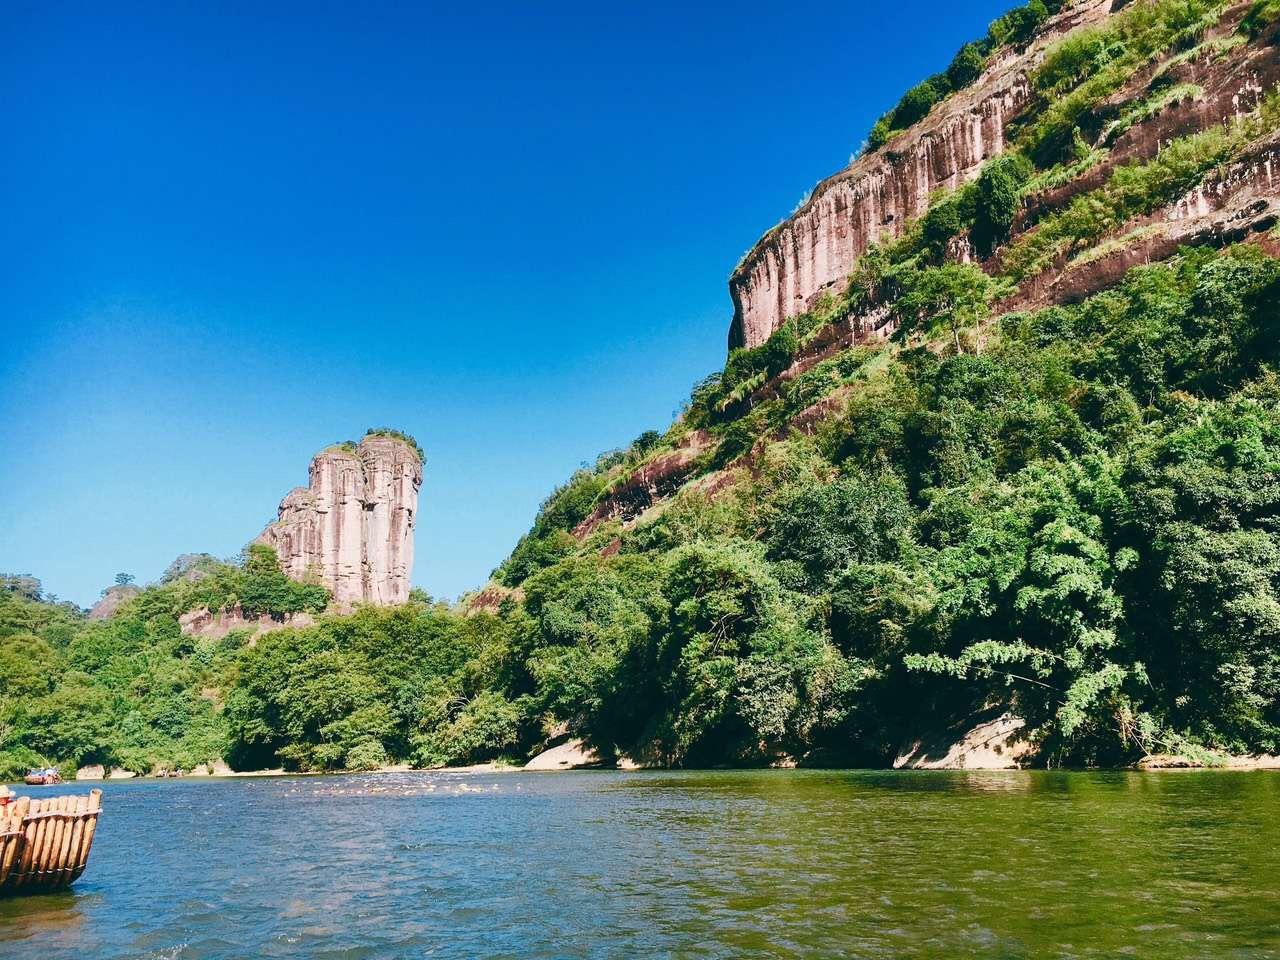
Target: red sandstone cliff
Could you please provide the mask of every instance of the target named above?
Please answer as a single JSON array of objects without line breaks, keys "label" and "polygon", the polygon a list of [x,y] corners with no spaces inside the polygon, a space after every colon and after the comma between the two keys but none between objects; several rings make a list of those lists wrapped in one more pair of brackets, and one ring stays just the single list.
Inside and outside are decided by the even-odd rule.
[{"label": "red sandstone cliff", "polygon": [[858,159],[844,170],[818,184],[809,200],[785,221],[765,235],[745,257],[728,281],[735,312],[729,335],[729,347],[753,347],[765,341],[784,319],[806,311],[824,292],[841,293],[858,256],[879,240],[897,238],[903,226],[926,211],[930,195],[939,190],[952,190],[977,176],[983,163],[1005,151],[1005,126],[1027,102],[1030,95],[1028,76],[1054,42],[1073,28],[1105,19],[1116,5],[1114,0],[1079,0],[1048,21],[1027,50],[997,58],[974,84],[935,106],[928,117],[875,152]]},{"label": "red sandstone cliff", "polygon": [[423,466],[415,449],[403,440],[384,436],[367,436],[354,449],[334,446],[317,454],[311,462],[309,487],[293,489],[280,504],[279,516],[256,540],[276,548],[284,572],[295,580],[315,575],[332,592],[335,602],[344,610],[359,602],[390,606],[408,601],[414,554],[414,531]]}]

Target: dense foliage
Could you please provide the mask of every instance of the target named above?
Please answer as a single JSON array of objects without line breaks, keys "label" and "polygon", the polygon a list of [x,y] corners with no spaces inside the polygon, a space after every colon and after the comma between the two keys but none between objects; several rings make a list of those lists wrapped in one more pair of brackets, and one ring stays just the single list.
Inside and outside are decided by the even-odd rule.
[{"label": "dense foliage", "polygon": [[138,770],[226,757],[241,767],[370,768],[398,760],[427,766],[528,755],[555,730],[570,730],[610,753],[666,764],[765,763],[789,756],[816,763],[884,763],[905,734],[999,705],[1029,718],[1045,760],[1114,763],[1152,750],[1280,750],[1280,448],[1280,262],[1246,246],[1223,253],[1189,249],[1171,263],[1134,270],[1123,283],[1076,306],[1006,316],[986,331],[984,352],[921,347],[858,348],[810,370],[775,401],[785,411],[842,390],[847,400],[814,436],[777,434],[765,420],[750,441],[751,469],[730,469],[714,498],[690,487],[628,530],[611,521],[583,544],[569,534],[618,470],[638,462],[636,450],[608,455],[549,498],[538,520],[539,542],[559,534],[564,549],[539,555],[520,547],[502,573],[521,589],[494,612],[467,614],[420,600],[248,638],[192,639],[179,631],[179,610],[232,597],[256,610],[307,609],[309,586],[285,581],[269,552],[255,547],[240,565],[180,564],[203,574],[151,587],[101,623],[40,599],[31,578],[8,578],[0,599],[0,759],[8,776],[35,762],[118,764]]},{"label": "dense foliage", "polygon": [[239,603],[248,616],[322,611],[329,603],[325,587],[291,581],[281,572],[274,551],[257,544],[237,563],[220,563],[205,555],[184,555],[171,566],[162,582],[125,601],[110,619],[90,622],[75,605],[49,602],[36,579],[7,577],[0,581],[0,779],[11,779],[30,767],[55,762],[70,768],[89,763],[117,765],[136,772],[150,772],[155,766],[191,766],[223,757],[228,748],[225,723],[219,709],[219,693],[230,685],[237,654],[247,644],[247,633],[232,633],[219,640],[184,637],[178,624],[181,614],[203,607],[214,609]]},{"label": "dense foliage", "polygon": [[[857,384],[845,413],[814,437],[757,438],[752,467],[712,500],[688,490],[653,520],[613,532],[622,548],[610,558],[583,549],[524,580],[534,687],[529,707],[570,725],[603,748],[666,763],[763,762],[787,753],[832,761],[884,760],[913,725],[956,720],[992,704],[1011,705],[1034,723],[1045,756],[1064,762],[1112,762],[1158,749],[1280,749],[1280,592],[1276,470],[1280,448],[1280,385],[1272,373],[1280,321],[1280,264],[1251,247],[1220,254],[1189,250],[1170,264],[1135,270],[1123,284],[1080,305],[1004,317],[981,356],[958,350],[855,351],[848,368]],[[847,374],[825,379],[831,389],[852,382]]]}]

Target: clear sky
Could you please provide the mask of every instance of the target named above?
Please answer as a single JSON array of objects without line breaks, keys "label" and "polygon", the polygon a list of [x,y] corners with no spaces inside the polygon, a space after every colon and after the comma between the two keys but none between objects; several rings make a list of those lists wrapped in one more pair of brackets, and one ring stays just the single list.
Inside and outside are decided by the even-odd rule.
[{"label": "clear sky", "polygon": [[0,46],[0,571],[36,574],[54,594],[88,605],[119,570],[150,581],[181,551],[232,555],[258,533],[321,446],[387,424],[416,435],[428,455],[417,536],[416,585],[448,598],[481,584],[531,522],[540,501],[581,462],[667,423],[695,380],[722,364],[731,309],[725,281],[741,254],[821,179],[845,165],[876,117],[1011,4],[1006,2],[572,3],[54,3],[9,0]]}]

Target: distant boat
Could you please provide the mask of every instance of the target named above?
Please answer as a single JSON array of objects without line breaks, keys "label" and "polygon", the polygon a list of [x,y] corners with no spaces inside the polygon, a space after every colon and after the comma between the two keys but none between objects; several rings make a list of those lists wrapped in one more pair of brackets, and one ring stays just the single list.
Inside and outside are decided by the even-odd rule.
[{"label": "distant boat", "polygon": [[101,790],[94,789],[86,796],[69,796],[39,799],[21,797],[0,807],[0,895],[43,892],[67,887],[79,877],[85,868],[94,837],[101,808]]},{"label": "distant boat", "polygon": [[31,771],[24,778],[24,782],[28,785],[36,786],[49,785],[55,785],[62,782],[59,774],[55,771]]}]

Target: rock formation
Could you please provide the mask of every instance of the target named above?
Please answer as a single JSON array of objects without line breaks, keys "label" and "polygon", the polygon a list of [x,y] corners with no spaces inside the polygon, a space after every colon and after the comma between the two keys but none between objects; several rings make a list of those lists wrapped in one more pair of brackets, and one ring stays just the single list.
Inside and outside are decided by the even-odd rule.
[{"label": "rock formation", "polygon": [[983,162],[1005,151],[1005,125],[1030,98],[1029,73],[1043,57],[1045,49],[1072,28],[1104,19],[1115,6],[1113,0],[1082,0],[1051,19],[1026,51],[997,59],[972,86],[941,102],[923,122],[819,184],[802,207],[759,240],[733,273],[729,283],[735,313],[729,335],[729,347],[753,347],[765,341],[784,319],[807,311],[824,292],[840,294],[858,257],[877,241],[896,239],[905,225],[924,212],[934,191],[949,191],[978,176]]},{"label": "rock formation", "polygon": [[316,623],[313,614],[301,611],[286,615],[259,614],[255,617],[249,617],[244,614],[241,604],[238,602],[215,611],[203,606],[179,615],[179,625],[184,636],[197,636],[212,639],[219,639],[236,630],[247,631],[251,634],[250,645],[261,634],[288,627],[302,628]]},{"label": "rock formation", "polygon": [[104,620],[112,617],[121,604],[140,595],[142,589],[132,584],[125,585],[114,585],[103,590],[101,597],[90,610],[88,617],[91,620]]},{"label": "rock formation", "polygon": [[401,604],[408,600],[414,555],[414,531],[423,464],[415,447],[400,438],[370,434],[358,444],[338,445],[319,452],[311,461],[309,487],[293,489],[281,502],[278,519],[269,525],[256,541],[275,547],[285,574],[298,580],[314,576],[330,590],[339,608],[346,610],[360,602],[381,605]]},{"label": "rock formation", "polygon": [[[927,210],[931,196],[952,191],[979,176],[984,162],[1005,152],[1007,128],[1031,101],[1030,77],[1048,49],[1074,28],[1100,22],[1125,5],[1109,0],[1076,0],[1047,22],[1026,50],[997,57],[973,85],[939,102],[925,119],[818,185],[808,202],[758,241],[729,279],[734,311],[728,347],[754,347],[764,342],[786,319],[811,309],[824,294],[841,294],[858,257],[876,242],[896,240],[908,225]],[[1110,255],[1067,272],[1065,260],[1021,286],[1020,298],[1005,308],[1022,309],[1078,299],[1110,284],[1131,266],[1168,257],[1182,245],[1231,243],[1268,231],[1280,217],[1278,142],[1274,135],[1243,158],[1208,178],[1177,202],[1123,226],[1132,236]],[[1097,187],[1125,163],[1150,161],[1170,140],[1210,128],[1254,110],[1280,80],[1280,63],[1273,40],[1262,39],[1222,56],[1193,58],[1142,68],[1099,109],[1117,112],[1147,97],[1157,70],[1168,68],[1168,81],[1199,92],[1154,112],[1109,142],[1109,155],[1086,174],[1029,200],[1013,232],[1033,229],[1037,217],[1061,207],[1083,191]],[[874,309],[847,322],[850,342],[882,334],[888,313]],[[1235,36],[1247,4],[1234,4],[1211,34],[1223,42]],[[968,249],[958,259],[969,260]]]},{"label": "rock formation", "polygon": [[894,769],[953,769],[986,770],[1017,769],[1035,752],[1027,737],[1025,719],[996,706],[946,730],[912,740],[903,746],[893,764]]}]

